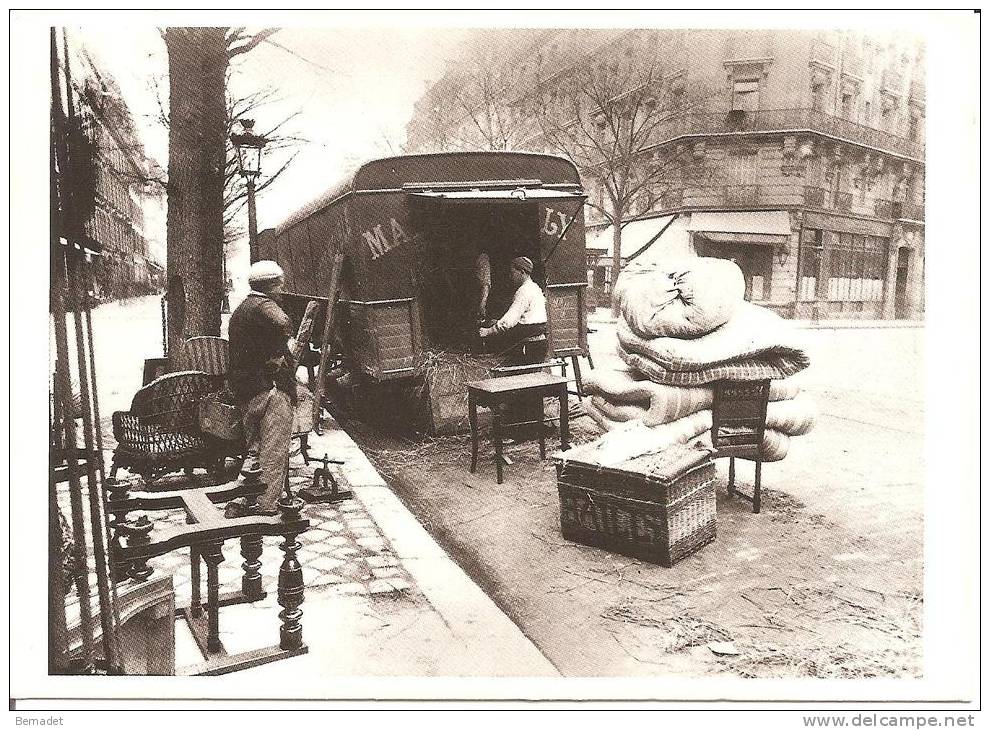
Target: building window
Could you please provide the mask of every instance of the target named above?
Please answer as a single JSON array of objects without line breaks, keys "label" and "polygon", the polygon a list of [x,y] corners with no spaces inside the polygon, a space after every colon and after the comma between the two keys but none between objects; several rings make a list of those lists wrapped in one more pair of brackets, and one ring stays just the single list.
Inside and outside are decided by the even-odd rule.
[{"label": "building window", "polygon": [[877,237],[846,233],[839,233],[837,242],[832,235],[832,243],[825,247],[824,254],[825,267],[822,275],[826,279],[825,298],[831,301],[880,302],[883,297],[883,287],[887,261],[885,239]]},{"label": "building window", "polygon": [[853,120],[856,104],[856,95],[852,90],[846,89],[841,93],[841,111],[842,117],[848,120]]},{"label": "building window", "polygon": [[812,109],[818,111],[825,111],[826,93],[827,86],[821,79],[817,79],[812,82],[811,91],[811,99]]},{"label": "building window", "polygon": [[732,95],[732,111],[754,112],[759,109],[759,98],[760,88],[759,81],[755,79],[734,80]]}]

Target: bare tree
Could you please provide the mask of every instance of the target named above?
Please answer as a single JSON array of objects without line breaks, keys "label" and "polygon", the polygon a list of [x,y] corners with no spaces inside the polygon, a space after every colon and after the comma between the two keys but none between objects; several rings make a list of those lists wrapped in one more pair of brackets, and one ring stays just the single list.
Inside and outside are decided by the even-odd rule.
[{"label": "bare tree", "polygon": [[562,72],[549,69],[538,71],[538,77],[552,80],[535,84],[525,107],[538,121],[544,148],[568,157],[600,193],[600,199],[590,198],[588,205],[600,212],[613,228],[612,281],[622,268],[621,236],[623,227],[633,215],[652,209],[658,199],[684,176],[703,174],[686,147],[659,150],[657,146],[664,136],[663,131],[690,108],[704,103],[709,96],[700,90],[670,89],[669,78],[656,55],[644,53],[604,53],[599,60],[589,59],[572,65]]},{"label": "bare tree", "polygon": [[169,152],[167,194],[168,339],[170,356],[174,359],[186,337],[200,335],[219,335],[221,305],[224,286],[222,271],[224,231],[224,194],[228,163],[227,144],[229,117],[226,101],[226,80],[231,59],[249,51],[275,32],[271,30],[250,34],[243,28],[204,27],[200,28],[170,28],[161,33],[168,51],[169,73]]},{"label": "bare tree", "polygon": [[507,59],[529,46],[519,41],[519,31],[484,31],[476,34],[466,46],[464,55],[453,64],[445,77],[431,92],[432,107],[426,110],[431,147],[439,151],[483,150],[498,151],[519,150],[533,134],[532,119],[527,119],[513,99],[516,69]]}]

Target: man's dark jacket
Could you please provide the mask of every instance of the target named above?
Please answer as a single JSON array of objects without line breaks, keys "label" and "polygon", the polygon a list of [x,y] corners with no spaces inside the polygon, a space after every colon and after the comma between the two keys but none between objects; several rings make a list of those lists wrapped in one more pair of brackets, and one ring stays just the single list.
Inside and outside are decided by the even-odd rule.
[{"label": "man's dark jacket", "polygon": [[245,403],[275,385],[288,394],[292,403],[296,402],[294,367],[291,354],[288,349],[288,340],[292,335],[290,320],[278,304],[265,294],[252,291],[232,314],[229,324],[230,359],[229,378],[231,391],[238,401]]}]

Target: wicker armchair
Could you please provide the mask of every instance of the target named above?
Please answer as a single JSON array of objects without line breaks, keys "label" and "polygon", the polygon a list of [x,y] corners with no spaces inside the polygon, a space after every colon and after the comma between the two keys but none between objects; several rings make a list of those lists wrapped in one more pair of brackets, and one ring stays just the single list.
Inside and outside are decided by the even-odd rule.
[{"label": "wicker armchair", "polygon": [[135,393],[129,412],[114,412],[112,419],[114,436],[118,444],[114,452],[110,473],[111,479],[115,478],[118,467],[123,467],[142,476],[147,483],[167,473],[201,467],[215,473],[221,472],[226,457],[240,455],[242,444],[220,439],[201,431],[198,407],[205,397],[217,394],[223,390],[223,377],[196,371],[183,371],[164,375]]}]

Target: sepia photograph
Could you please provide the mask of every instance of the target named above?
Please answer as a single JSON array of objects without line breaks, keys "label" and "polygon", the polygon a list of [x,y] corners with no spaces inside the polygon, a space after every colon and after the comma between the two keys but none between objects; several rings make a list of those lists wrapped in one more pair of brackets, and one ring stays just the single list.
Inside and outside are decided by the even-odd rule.
[{"label": "sepia photograph", "polygon": [[[20,83],[33,128],[11,138],[11,283],[19,276],[16,231],[49,228],[48,247],[32,242],[33,293],[22,301],[47,364],[11,401],[11,434],[31,409],[31,457],[11,444],[11,595],[30,594],[32,630],[11,643],[27,669],[11,686],[11,708],[46,708],[48,699],[721,701],[852,702],[957,702],[934,711],[940,724],[978,708],[978,230],[978,12],[514,12],[510,24],[493,12],[260,13],[256,11],[11,13],[11,109]],[[48,502],[38,486],[40,397],[47,384]],[[955,78],[935,58],[948,47],[973,68]],[[17,170],[30,167],[30,208],[18,208]],[[928,119],[936,93],[953,125]],[[926,153],[940,143],[966,155]],[[945,164],[960,166],[944,188]]]}]

